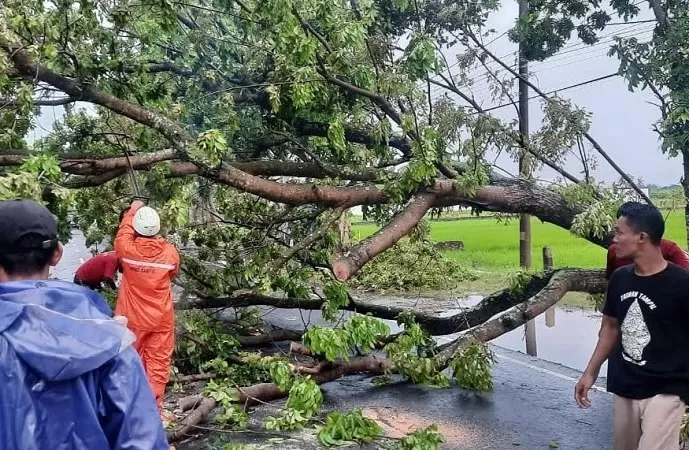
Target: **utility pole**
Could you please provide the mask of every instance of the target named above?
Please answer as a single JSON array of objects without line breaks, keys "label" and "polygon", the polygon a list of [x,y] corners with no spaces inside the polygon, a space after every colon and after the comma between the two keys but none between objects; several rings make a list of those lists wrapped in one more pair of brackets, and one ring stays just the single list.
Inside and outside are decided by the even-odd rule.
[{"label": "utility pole", "polygon": [[[519,123],[520,135],[523,145],[520,150],[519,165],[519,178],[530,178],[528,159],[528,153],[524,147],[529,143],[529,111],[528,107],[529,99],[528,85],[525,80],[528,78],[528,63],[524,55],[521,39],[519,45]],[[520,253],[520,266],[524,269],[530,269],[532,264],[531,259],[531,237],[530,216],[526,214],[520,214],[519,227]],[[525,324],[526,353],[532,356],[537,356],[536,337],[536,326],[535,321],[531,320]],[[528,11],[528,0],[519,0],[519,15],[520,19],[524,19]]]}]

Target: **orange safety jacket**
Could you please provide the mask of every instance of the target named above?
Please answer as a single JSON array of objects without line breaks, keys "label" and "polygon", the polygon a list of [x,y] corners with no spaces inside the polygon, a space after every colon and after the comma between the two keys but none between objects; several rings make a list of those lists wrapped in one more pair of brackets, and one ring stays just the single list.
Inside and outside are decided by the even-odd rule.
[{"label": "orange safety jacket", "polygon": [[139,331],[169,331],[174,329],[174,317],[172,287],[172,279],[178,274],[180,266],[180,257],[176,248],[160,236],[154,238],[138,236],[133,228],[132,223],[135,212],[130,209],[123,218],[116,235],[114,246],[116,252],[121,259],[123,276],[118,295],[115,314],[127,317],[129,328]]}]

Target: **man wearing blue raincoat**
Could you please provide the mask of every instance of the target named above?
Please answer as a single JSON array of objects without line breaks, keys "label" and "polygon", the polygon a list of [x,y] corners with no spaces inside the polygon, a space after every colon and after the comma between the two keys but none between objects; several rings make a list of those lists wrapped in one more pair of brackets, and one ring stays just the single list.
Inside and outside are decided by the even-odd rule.
[{"label": "man wearing blue raincoat", "polygon": [[49,267],[57,264],[62,255],[62,245],[58,242],[56,221],[45,207],[32,200],[0,201],[0,450],[46,450],[51,449],[94,450],[165,450],[169,448],[153,395],[147,381],[139,356],[131,346],[134,338],[121,321],[110,317],[110,309],[101,297],[89,289],[69,282],[48,280]]}]

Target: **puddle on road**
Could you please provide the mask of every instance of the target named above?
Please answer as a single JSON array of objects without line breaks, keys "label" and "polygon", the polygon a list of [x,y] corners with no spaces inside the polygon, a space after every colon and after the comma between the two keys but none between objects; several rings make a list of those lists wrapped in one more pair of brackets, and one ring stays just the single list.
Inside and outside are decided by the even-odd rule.
[{"label": "puddle on road", "polygon": [[[582,371],[584,370],[596,345],[602,314],[586,309],[577,309],[561,307],[555,307],[555,327],[546,327],[545,314],[540,315],[535,319],[536,324],[537,357]],[[513,350],[525,353],[524,327],[520,327],[492,341],[495,344]],[[601,375],[607,374],[607,362],[601,368]]]},{"label": "puddle on road", "polygon": [[[555,307],[555,327],[547,327],[544,314],[536,318],[537,330],[537,357],[579,370],[584,369],[595,346],[602,315],[591,310]],[[65,280],[72,280],[81,259],[88,259],[91,255],[86,248],[83,234],[77,230],[73,230],[73,238],[65,247],[63,259],[53,271],[52,276]],[[306,311],[266,308],[264,316],[267,320],[288,328],[301,327],[304,322],[315,325],[324,323],[319,311]],[[520,327],[492,341],[495,344],[516,351],[525,352],[524,327]],[[460,300],[443,300],[438,302],[446,309],[437,315],[445,317],[461,311],[458,307],[469,307],[479,302],[483,298],[476,294]],[[390,326],[393,333],[401,330],[394,321],[386,321]],[[427,311],[435,311],[437,307],[431,306]],[[450,336],[439,336],[441,342]],[[344,314],[343,321],[347,318],[349,314]],[[605,365],[601,373],[605,373]]]},{"label": "puddle on road", "polygon": [[[537,357],[575,369],[583,372],[596,345],[602,314],[587,308],[565,307],[555,305],[554,311],[554,323],[546,324],[546,315],[542,314],[536,318]],[[525,353],[525,342],[524,327],[522,326],[490,342],[494,344],[512,350]],[[460,303],[465,308],[474,306],[480,302],[483,297],[476,295],[470,295]],[[453,309],[444,312],[441,317],[447,317],[460,313],[463,309]],[[457,335],[437,336],[436,338],[442,343],[452,339]],[[601,369],[602,374],[606,373],[607,363]]]}]

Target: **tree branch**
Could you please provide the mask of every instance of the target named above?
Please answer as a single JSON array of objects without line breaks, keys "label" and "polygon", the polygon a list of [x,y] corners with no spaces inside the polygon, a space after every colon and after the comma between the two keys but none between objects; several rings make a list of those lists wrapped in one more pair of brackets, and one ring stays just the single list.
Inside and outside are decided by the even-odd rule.
[{"label": "tree branch", "polygon": [[28,80],[46,83],[55,87],[74,99],[81,101],[87,101],[104,107],[123,116],[150,127],[159,132],[168,139],[173,146],[178,149],[184,149],[190,138],[186,132],[176,123],[158,113],[122,100],[95,87],[64,76],[33,61],[22,47],[13,46],[4,39],[0,37],[0,46],[5,52],[19,74]]},{"label": "tree branch", "polygon": [[[328,124],[306,121],[298,118],[292,125],[297,133],[303,135],[327,137]],[[372,134],[370,130],[360,129],[349,127],[345,127],[345,139],[350,142],[363,144],[369,146],[373,146],[379,144]],[[406,155],[411,151],[411,142],[405,135],[393,134],[385,144],[399,150]]]},{"label": "tree branch", "polygon": [[237,341],[244,347],[251,347],[263,345],[275,342],[300,340],[303,336],[303,332],[283,329],[277,329],[266,333],[254,336],[236,336]]},{"label": "tree branch", "polygon": [[[353,186],[345,187],[311,184],[283,183],[261,178],[252,174],[317,178],[325,176],[317,163],[300,163],[281,161],[255,161],[230,165],[218,170],[202,170],[191,163],[174,163],[171,168],[171,177],[196,174],[272,201],[294,206],[313,204],[332,207],[350,207],[358,205],[386,204],[390,200],[383,190],[375,186]],[[559,194],[527,181],[501,177],[491,173],[489,184],[478,188],[472,196],[457,192],[451,180],[438,180],[430,190],[436,197],[433,207],[467,205],[484,210],[508,213],[525,213],[566,229],[570,229],[575,216],[584,210],[571,205]],[[69,180],[66,185],[72,187],[94,186],[123,174],[122,170],[126,168],[126,157],[115,157],[98,160],[70,160],[69,164],[65,161],[63,171],[86,175],[85,179]],[[175,154],[173,150],[164,150],[159,152],[146,153],[132,156],[132,163],[135,168],[141,169],[148,168],[154,161],[163,161]],[[18,165],[26,158],[26,154],[0,156],[0,165]],[[381,173],[373,169],[367,169],[358,174],[357,179],[375,182]],[[606,247],[611,240],[588,237],[590,241]],[[348,174],[342,174],[342,178],[347,179]]]},{"label": "tree branch", "polygon": [[[653,205],[652,201],[643,190],[641,190],[625,171],[623,171],[592,136],[586,131],[583,135],[593,146],[597,151],[620,175],[649,205]],[[491,52],[484,46],[470,30],[466,30],[467,35],[471,38],[474,43],[478,46],[489,56],[508,71],[514,76],[522,80],[540,96],[546,100],[551,101],[553,100],[525,77],[523,77]]]},{"label": "tree branch", "polygon": [[373,258],[393,245],[406,235],[414,228],[436,201],[437,197],[435,193],[421,193],[411,199],[404,209],[397,214],[388,224],[369,237],[363,240],[350,249],[345,255],[339,257],[332,262],[333,273],[338,280],[345,281],[355,274],[367,263]]},{"label": "tree branch", "polygon": [[[71,97],[62,97],[64,98],[50,99],[34,99],[33,104],[37,106],[46,106],[51,107],[62,106],[76,102],[77,100]],[[21,105],[19,101],[15,99],[0,99],[0,107],[11,106],[16,106]]]},{"label": "tree branch", "polygon": [[[578,291],[592,293],[604,293],[606,284],[603,271],[595,269],[561,269],[535,276],[524,284],[520,292],[509,290],[500,291],[484,298],[480,303],[451,316],[441,317],[431,313],[389,303],[380,304],[362,299],[351,298],[349,303],[341,309],[364,314],[369,314],[382,319],[395,320],[401,312],[411,312],[418,323],[432,335],[446,335],[466,330],[480,325],[496,315],[534,296],[553,283],[558,285],[563,280],[567,280],[566,288],[570,291]],[[261,305],[287,309],[317,310],[321,308],[323,300],[319,298],[304,299],[284,297],[284,298],[253,294],[246,294],[235,297],[217,298],[195,292],[200,300],[179,302],[175,306],[176,310],[214,308],[240,307]]]},{"label": "tree branch", "polygon": [[595,291],[592,293],[602,293],[606,286],[601,271],[581,271],[579,276],[572,276],[571,270],[565,269],[553,273],[546,286],[525,301],[510,308],[497,317],[483,322],[470,329],[459,338],[454,341],[439,347],[439,352],[436,358],[440,367],[444,367],[463,349],[474,341],[488,342],[520,326],[536,317],[558,302],[567,292],[578,291]]},{"label": "tree branch", "polygon": [[[567,171],[559,165],[536,150],[526,142],[519,138],[515,138],[515,142],[522,148],[526,150],[544,164],[554,170],[565,178],[576,184],[580,183],[579,179]],[[433,84],[446,89],[460,96],[470,103],[475,110],[480,114],[486,114],[487,112],[475,101],[454,86],[452,86],[448,83],[447,85],[434,80],[430,80]]]}]

